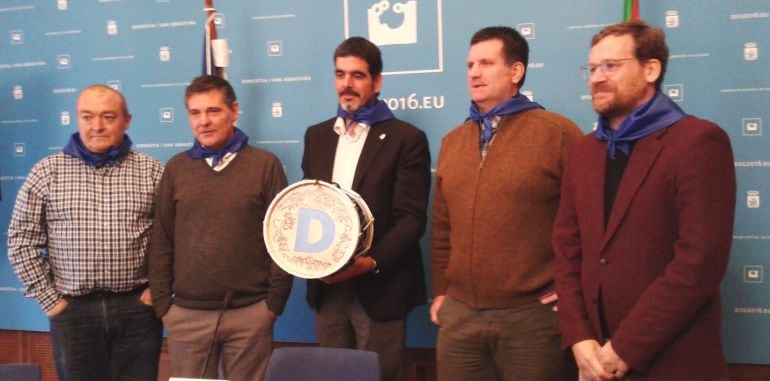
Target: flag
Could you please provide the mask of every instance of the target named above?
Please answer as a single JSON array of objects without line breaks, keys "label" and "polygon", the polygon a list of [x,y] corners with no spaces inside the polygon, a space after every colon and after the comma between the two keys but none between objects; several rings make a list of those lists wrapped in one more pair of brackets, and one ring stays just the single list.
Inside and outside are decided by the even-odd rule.
[{"label": "flag", "polygon": [[639,5],[638,0],[624,0],[624,8],[623,21],[638,20],[639,18]]},{"label": "flag", "polygon": [[211,48],[210,35],[209,33],[204,33],[202,53],[202,66],[201,75],[216,75],[216,68],[214,64],[213,51]]}]

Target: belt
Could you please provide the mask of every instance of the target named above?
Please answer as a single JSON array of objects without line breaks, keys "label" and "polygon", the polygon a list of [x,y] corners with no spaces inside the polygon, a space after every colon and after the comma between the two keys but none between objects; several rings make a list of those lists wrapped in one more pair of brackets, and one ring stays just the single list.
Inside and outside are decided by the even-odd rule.
[{"label": "belt", "polygon": [[85,294],[73,296],[71,295],[67,295],[66,298],[76,300],[94,300],[110,298],[114,297],[140,295],[147,288],[146,284],[135,289],[127,291],[119,292],[110,291],[106,290],[98,290],[90,292]]}]

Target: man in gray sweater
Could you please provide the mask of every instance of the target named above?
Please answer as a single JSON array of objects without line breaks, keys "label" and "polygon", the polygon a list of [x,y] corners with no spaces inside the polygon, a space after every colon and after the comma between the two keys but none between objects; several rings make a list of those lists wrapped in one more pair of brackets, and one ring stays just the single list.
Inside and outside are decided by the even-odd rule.
[{"label": "man in gray sweater", "polygon": [[292,277],[275,265],[267,253],[261,232],[265,213],[274,196],[286,186],[286,178],[280,161],[272,153],[247,145],[248,137],[234,125],[238,117],[238,106],[233,89],[226,80],[213,76],[202,76],[194,80],[186,90],[185,101],[195,141],[191,149],[175,156],[169,161],[161,181],[151,247],[149,277],[156,313],[166,324],[173,377],[225,378],[233,381],[262,379],[272,347],[272,328],[277,315],[281,314],[290,293]]}]

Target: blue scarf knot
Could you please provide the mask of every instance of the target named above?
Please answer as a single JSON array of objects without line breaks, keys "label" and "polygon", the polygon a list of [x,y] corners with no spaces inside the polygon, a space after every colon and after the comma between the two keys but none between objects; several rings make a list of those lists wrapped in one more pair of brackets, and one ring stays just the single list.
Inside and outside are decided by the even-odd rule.
[{"label": "blue scarf knot", "polygon": [[519,93],[514,95],[485,113],[480,112],[476,104],[471,101],[470,115],[466,120],[472,120],[478,122],[483,122],[483,133],[480,139],[481,146],[491,141],[493,134],[492,119],[497,116],[509,115],[533,108],[545,109],[542,106],[535,102],[530,101],[529,98]]},{"label": "blue scarf knot", "polygon": [[371,126],[377,123],[394,118],[395,117],[384,101],[375,99],[365,106],[360,108],[353,113],[349,113],[340,106],[338,106],[337,112],[337,116],[341,118],[351,120],[357,123]]},{"label": "blue scarf knot", "polygon": [[671,125],[683,118],[687,115],[669,98],[660,92],[656,92],[655,96],[648,102],[642,105],[632,112],[620,125],[617,131],[612,130],[607,119],[603,117],[599,118],[598,127],[594,133],[596,139],[607,142],[607,149],[609,157],[614,160],[616,156],[616,149],[629,156],[630,143]]},{"label": "blue scarf knot", "polygon": [[72,134],[68,143],[63,149],[64,153],[80,159],[88,165],[96,167],[101,167],[107,165],[112,165],[127,155],[130,151],[132,142],[128,135],[124,135],[123,143],[117,147],[112,147],[105,153],[100,154],[89,151],[84,145],[78,133]]},{"label": "blue scarf knot", "polygon": [[222,148],[218,150],[208,148],[203,146],[196,140],[195,141],[192,148],[187,151],[188,156],[194,159],[203,159],[211,157],[212,159],[212,167],[216,167],[225,155],[229,153],[239,152],[248,141],[248,137],[239,129],[234,127],[234,132],[233,134]]}]

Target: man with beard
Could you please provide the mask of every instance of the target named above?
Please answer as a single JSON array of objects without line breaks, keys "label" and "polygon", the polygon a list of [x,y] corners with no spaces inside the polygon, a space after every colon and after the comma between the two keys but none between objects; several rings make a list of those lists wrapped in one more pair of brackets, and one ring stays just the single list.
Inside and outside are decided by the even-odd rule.
[{"label": "man with beard", "polygon": [[722,350],[719,286],[727,265],[732,235],[736,186],[732,151],[728,137],[716,124],[687,115],[660,90],[666,68],[668,49],[662,31],[637,20],[606,27],[593,38],[588,65],[583,68],[591,91],[594,110],[600,115],[597,131],[578,142],[568,157],[562,188],[562,199],[554,228],[553,243],[557,259],[556,280],[564,348],[571,348],[585,380],[627,379],[706,380],[727,379],[727,370]]},{"label": "man with beard", "polygon": [[382,63],[380,51],[377,46],[361,37],[353,37],[341,43],[334,52],[335,86],[339,101],[337,116],[307,129],[302,166],[305,178],[333,182],[362,196],[374,216],[375,226],[372,247],[366,255],[357,257],[350,265],[325,278],[308,281],[307,301],[316,312],[316,333],[321,346],[365,349],[379,353],[383,380],[402,380],[405,338],[405,317],[412,308],[427,302],[419,239],[424,233],[430,182],[430,158],[426,134],[410,124],[396,119],[383,101],[377,99],[382,85]]}]

